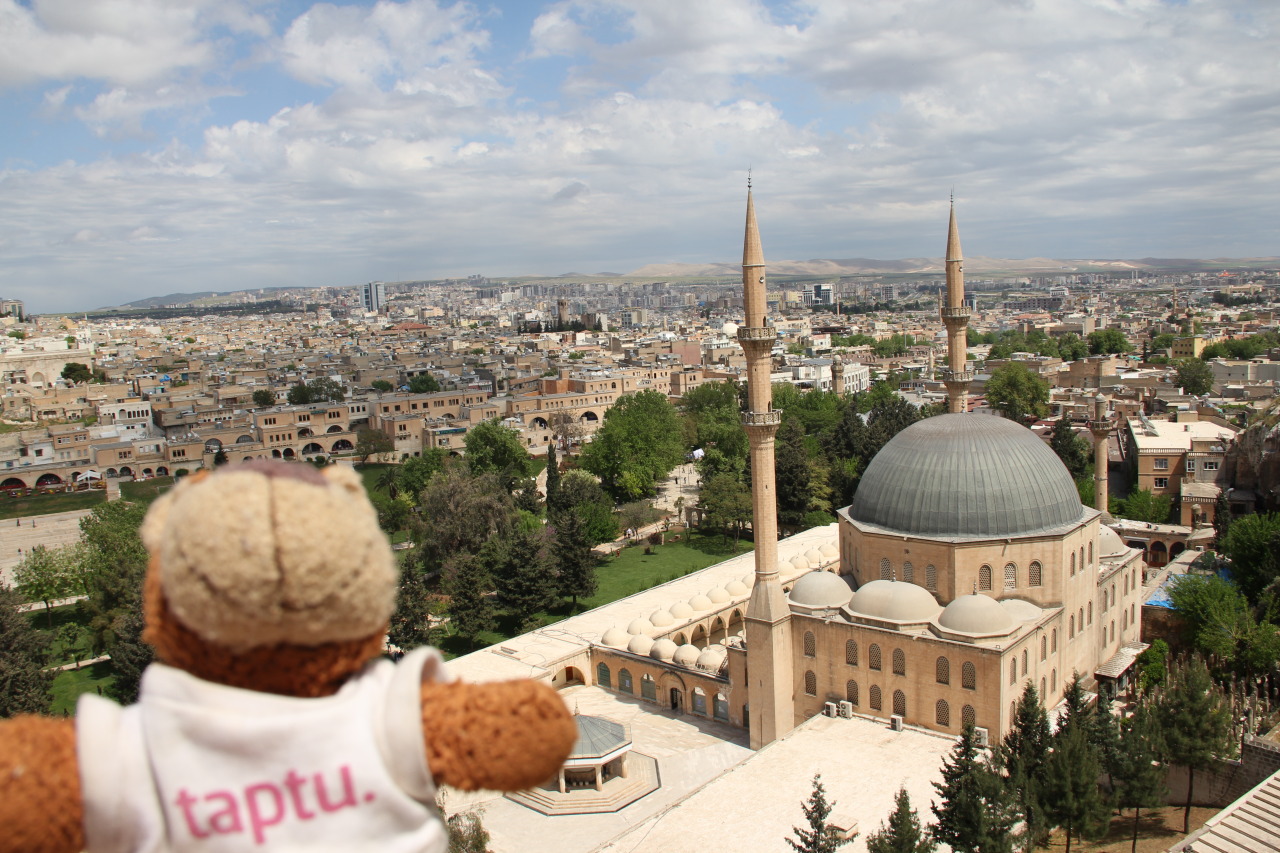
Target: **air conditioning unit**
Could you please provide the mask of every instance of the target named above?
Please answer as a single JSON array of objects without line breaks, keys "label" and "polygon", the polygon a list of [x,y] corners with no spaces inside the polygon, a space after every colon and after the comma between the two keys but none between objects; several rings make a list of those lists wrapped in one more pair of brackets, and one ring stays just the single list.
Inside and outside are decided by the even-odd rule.
[{"label": "air conditioning unit", "polygon": [[851,702],[845,700],[838,703],[839,716],[848,719],[853,717],[853,706]]},{"label": "air conditioning unit", "polygon": [[976,744],[981,747],[989,747],[989,733],[987,728],[983,727],[975,727],[974,730]]},{"label": "air conditioning unit", "polygon": [[890,726],[893,731],[903,731],[904,719],[902,715],[895,714],[890,717]]},{"label": "air conditioning unit", "polygon": [[833,702],[825,702],[823,708],[823,715],[834,718],[838,716],[837,705]]}]

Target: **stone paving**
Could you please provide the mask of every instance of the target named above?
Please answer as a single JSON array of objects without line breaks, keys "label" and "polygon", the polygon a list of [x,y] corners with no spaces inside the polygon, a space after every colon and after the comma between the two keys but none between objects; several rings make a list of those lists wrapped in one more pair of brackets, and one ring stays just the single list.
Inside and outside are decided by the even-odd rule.
[{"label": "stone paving", "polygon": [[16,519],[0,520],[0,585],[12,585],[12,574],[23,558],[35,546],[55,547],[76,542],[80,536],[79,520],[89,514],[90,510],[75,510],[66,512]]}]

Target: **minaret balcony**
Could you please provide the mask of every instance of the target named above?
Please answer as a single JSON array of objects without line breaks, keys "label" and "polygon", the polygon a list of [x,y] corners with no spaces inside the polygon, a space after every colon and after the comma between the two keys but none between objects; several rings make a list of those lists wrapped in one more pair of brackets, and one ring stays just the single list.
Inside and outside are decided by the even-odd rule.
[{"label": "minaret balcony", "polygon": [[946,370],[943,374],[943,379],[944,383],[971,383],[974,379],[975,373],[969,370],[959,371]]},{"label": "minaret balcony", "polygon": [[744,426],[749,427],[755,426],[760,427],[778,426],[781,422],[782,412],[777,410],[763,412],[749,411],[742,412],[742,422]]},{"label": "minaret balcony", "polygon": [[1113,425],[1110,421],[1105,419],[1101,421],[1095,420],[1088,421],[1087,426],[1091,433],[1096,437],[1105,437],[1112,431]]},{"label": "minaret balcony", "polygon": [[944,321],[960,322],[961,321],[967,322],[971,316],[971,309],[968,305],[963,305],[958,307],[943,307],[941,310],[941,316]]},{"label": "minaret balcony", "polygon": [[776,330],[772,327],[767,326],[757,327],[740,326],[737,331],[737,337],[739,341],[743,343],[752,342],[771,342],[775,340],[777,336]]}]

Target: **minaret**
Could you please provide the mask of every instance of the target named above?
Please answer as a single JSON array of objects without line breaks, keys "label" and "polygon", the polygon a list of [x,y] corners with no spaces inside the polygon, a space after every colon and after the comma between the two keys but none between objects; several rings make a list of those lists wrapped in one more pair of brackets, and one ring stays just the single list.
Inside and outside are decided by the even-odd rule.
[{"label": "minaret", "polygon": [[1106,400],[1100,392],[1095,398],[1093,417],[1089,420],[1088,425],[1094,439],[1095,491],[1095,506],[1103,515],[1105,519],[1109,519],[1108,508],[1108,491],[1109,485],[1108,462],[1108,438],[1111,428],[1111,424],[1107,417]]},{"label": "minaret", "polygon": [[842,355],[835,355],[831,367],[831,391],[836,394],[843,394],[845,385],[844,379],[845,365],[844,360]]},{"label": "minaret", "polygon": [[749,180],[743,258],[745,319],[737,334],[747,360],[747,409],[741,417],[749,439],[751,459],[755,576],[745,618],[750,748],[761,748],[794,728],[794,716],[790,610],[782,589],[777,568],[777,531],[774,439],[782,416],[771,408],[771,353],[777,332],[766,324],[765,266]]},{"label": "minaret", "polygon": [[946,305],[941,310],[941,316],[948,333],[948,368],[944,373],[944,380],[948,393],[948,413],[967,412],[967,392],[973,376],[966,363],[967,351],[967,339],[966,332],[971,312],[964,302],[963,260],[955,214],[954,201],[952,197],[945,263],[947,292]]}]

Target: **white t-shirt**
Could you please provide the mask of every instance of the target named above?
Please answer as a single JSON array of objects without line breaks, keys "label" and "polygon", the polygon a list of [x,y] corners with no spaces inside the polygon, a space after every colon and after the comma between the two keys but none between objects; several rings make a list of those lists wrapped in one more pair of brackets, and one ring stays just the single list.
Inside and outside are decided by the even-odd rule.
[{"label": "white t-shirt", "polygon": [[383,660],[369,664],[331,697],[297,698],[245,690],[207,682],[164,664],[151,664],[143,675],[138,703],[125,708],[93,694],[81,695],[77,711],[77,746],[85,812],[86,848],[93,853],[159,853],[163,851],[376,851],[380,853],[434,853],[447,849],[447,835],[433,801],[435,789],[426,761],[419,685],[426,680],[444,680],[442,661],[435,650],[423,647],[396,664]]}]

